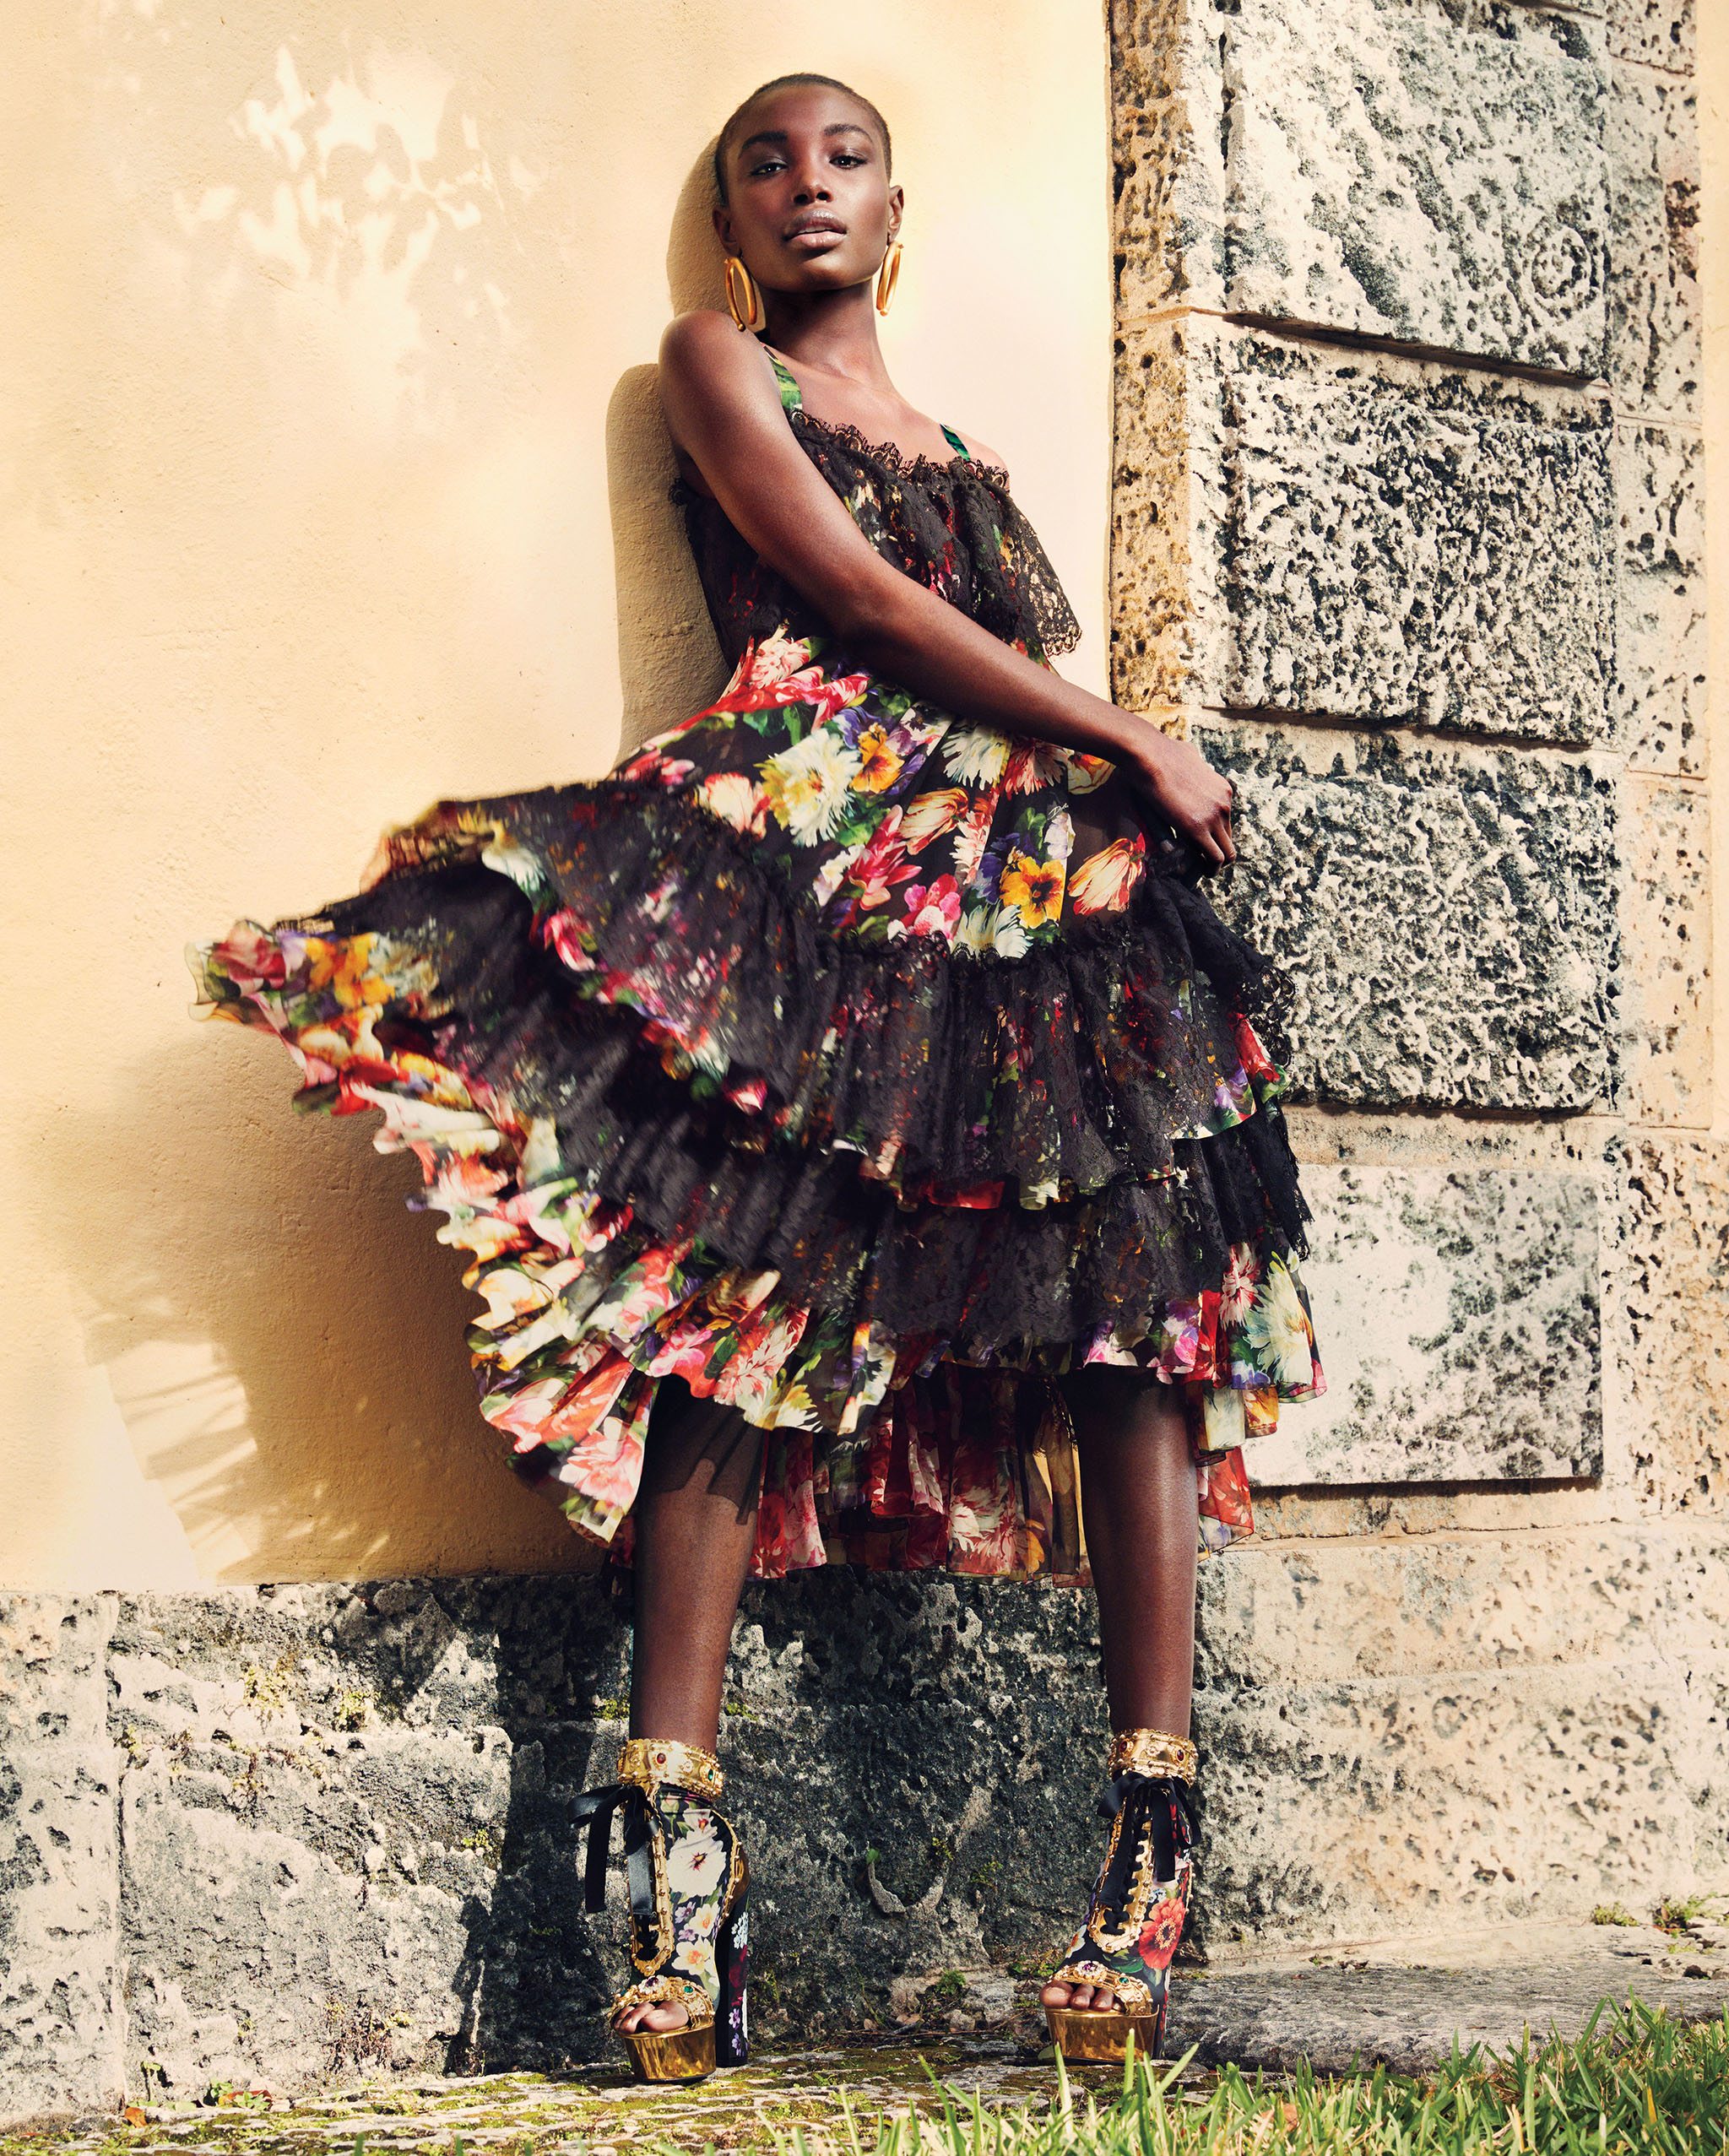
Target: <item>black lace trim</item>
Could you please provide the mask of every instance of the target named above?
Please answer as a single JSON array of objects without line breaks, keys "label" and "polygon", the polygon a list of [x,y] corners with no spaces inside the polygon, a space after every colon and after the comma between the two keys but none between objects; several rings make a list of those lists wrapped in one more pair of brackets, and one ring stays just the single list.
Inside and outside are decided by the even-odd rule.
[{"label": "black lace trim", "polygon": [[[1011,491],[1008,469],[984,459],[958,453],[948,459],[939,459],[923,452],[905,451],[892,441],[872,441],[854,424],[822,419],[799,405],[787,410],[788,420],[795,426],[813,430],[836,441],[854,455],[877,463],[900,477],[923,481],[951,481],[967,474],[981,479],[1005,493]],[[713,505],[716,498],[694,487],[680,474],[668,487],[668,498],[681,506],[694,500]]]},{"label": "black lace trim", "polygon": [[821,419],[800,404],[788,414],[793,423],[817,430],[839,441],[855,455],[868,458],[902,477],[948,481],[967,474],[983,478],[1007,492],[1011,480],[1006,469],[967,455],[940,460],[921,452],[905,451],[892,441],[871,441],[852,423]]}]

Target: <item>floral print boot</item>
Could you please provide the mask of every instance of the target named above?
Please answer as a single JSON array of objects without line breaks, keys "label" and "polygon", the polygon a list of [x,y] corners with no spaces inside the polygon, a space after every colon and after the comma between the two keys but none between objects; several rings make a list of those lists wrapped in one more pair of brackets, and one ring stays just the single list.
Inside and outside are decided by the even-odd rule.
[{"label": "floral print boot", "polygon": [[1049,1981],[1109,1988],[1115,1996],[1109,2008],[1045,2006],[1048,2028],[1059,2052],[1070,2060],[1122,2061],[1131,2036],[1138,2056],[1158,2056],[1167,2023],[1171,1963],[1186,1920],[1195,1835],[1192,1791],[1196,1769],[1196,1749],[1189,1740],[1146,1728],[1119,1732],[1108,1754],[1108,1784],[1097,1808],[1112,1823],[1105,1857],[1086,1916]]},{"label": "floral print boot", "polygon": [[[630,1908],[630,1957],[637,1979],[611,2002],[610,2016],[639,2081],[687,2081],[701,2078],[718,2066],[744,2063],[749,2051],[746,2011],[748,1867],[736,1832],[718,1807],[724,1778],[713,1754],[673,1741],[631,1739],[622,1747],[615,1782],[582,1793],[576,1801],[575,1819],[588,1825],[585,1902],[591,1913],[604,1908],[604,1879],[615,1814],[621,1817]],[[682,2003],[690,2018],[674,2029],[619,2030],[616,2021],[631,2007]]]}]

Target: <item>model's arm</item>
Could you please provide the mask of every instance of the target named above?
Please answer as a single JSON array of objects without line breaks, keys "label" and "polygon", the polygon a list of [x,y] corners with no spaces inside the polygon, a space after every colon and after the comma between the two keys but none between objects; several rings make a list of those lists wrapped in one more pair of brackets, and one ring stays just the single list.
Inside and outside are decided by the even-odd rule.
[{"label": "model's arm", "polygon": [[673,320],[662,338],[659,385],[673,437],[695,463],[725,513],[749,544],[832,625],[837,635],[871,668],[961,718],[1108,757],[1153,797],[1169,820],[1215,862],[1235,858],[1230,830],[1231,785],[1189,744],[1178,741],[1016,650],[878,555],[794,437],[762,349],[719,311],[699,309]]}]

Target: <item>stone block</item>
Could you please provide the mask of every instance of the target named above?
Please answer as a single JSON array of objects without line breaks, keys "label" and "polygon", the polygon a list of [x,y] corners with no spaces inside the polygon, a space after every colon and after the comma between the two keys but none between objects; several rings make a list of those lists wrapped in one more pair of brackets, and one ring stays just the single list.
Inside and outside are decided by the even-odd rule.
[{"label": "stone block", "polygon": [[1608,401],[1603,397],[1383,355],[1288,342],[1193,318],[1123,336],[1118,357],[1113,585],[1116,694],[1132,704],[1195,702],[1582,744],[1604,734],[1613,660],[1614,559]]},{"label": "stone block", "polygon": [[1681,73],[1691,73],[1696,62],[1696,34],[1694,0],[1608,0],[1607,16],[1609,51],[1614,57]]},{"label": "stone block", "polygon": [[1634,1908],[1691,1890],[1685,1882],[1721,1876],[1725,1704],[1729,1702],[1729,1661],[1721,1648],[1704,1648],[1689,1664],[1637,1660],[1403,1681],[1282,1684],[1198,1698],[1195,1720],[1207,1777],[1202,1929],[1206,1938],[1249,1933],[1260,1940],[1342,1938],[1586,1916],[1594,1904],[1618,1900]]},{"label": "stone block", "polygon": [[1182,303],[1591,375],[1603,364],[1607,215],[1600,27],[1581,17],[1477,0],[1320,0],[1299,9],[1244,0],[1214,14],[1205,36],[1202,12],[1175,0],[1119,1],[1114,39],[1120,321]]},{"label": "stone block", "polygon": [[1613,701],[1615,739],[1635,768],[1682,778],[1703,777],[1707,765],[1707,650],[1702,441],[1692,428],[1622,422],[1616,430],[1613,471],[1619,543]]},{"label": "stone block", "polygon": [[1615,1336],[1619,1371],[1619,1420],[1630,1454],[1627,1470],[1640,1503],[1660,1512],[1721,1514],[1729,1494],[1729,1333],[1723,1319],[1729,1303],[1729,1146],[1705,1138],[1639,1131],[1610,1149],[1618,1176],[1619,1213],[1612,1303],[1619,1315]]},{"label": "stone block", "polygon": [[1667,1521],[1557,1530],[1287,1541],[1256,1538],[1201,1568],[1197,1681],[1215,1695],[1305,1683],[1336,1687],[1369,1679],[1418,1684],[1474,1675],[1648,1663],[1673,1668],[1718,1651],[1729,1631],[1729,1531],[1721,1521]]},{"label": "stone block", "polygon": [[1120,705],[1137,710],[1198,698],[1195,681],[1216,682],[1222,669],[1220,608],[1215,598],[1223,466],[1212,331],[1190,317],[1117,339],[1113,371],[1114,434],[1108,566],[1111,695]]},{"label": "stone block", "polygon": [[106,1734],[103,1655],[112,1616],[112,1598],[100,1595],[0,1597],[0,2120],[70,2109],[110,2108],[119,2099],[124,2076],[118,1985],[117,1796],[119,1760]]},{"label": "stone block", "polygon": [[1233,2063],[1246,2072],[1258,2066],[1271,2073],[1361,2074],[1383,2066],[1396,2073],[1434,2077],[1458,2050],[1515,2053],[1553,2038],[1571,2044],[1593,2029],[1601,2040],[1612,2010],[1630,1997],[1684,2025],[1717,2019],[1729,2006],[1729,1973],[1694,1948],[1683,1953],[1656,1924],[1596,1926],[1586,1919],[1486,1930],[1443,1924],[1397,1943],[1347,1942],[1295,1964],[1287,1954],[1272,1969],[1259,1969],[1233,1951],[1219,1980],[1177,1985],[1167,2038],[1168,2056],[1195,2047],[1198,2065]]},{"label": "stone block", "polygon": [[63,1742],[88,1745],[100,1743],[108,1736],[103,1665],[117,1607],[114,1598],[107,1595],[0,1594],[0,1742],[9,1756],[21,1748]]},{"label": "stone block", "polygon": [[1621,63],[1613,69],[1609,130],[1612,188],[1608,373],[1620,409],[1639,417],[1687,416],[1697,409],[1700,373],[1701,306],[1699,279],[1699,169],[1696,93],[1691,81]]},{"label": "stone block", "polygon": [[1508,1110],[1586,1109],[1608,1095],[1614,1081],[1615,945],[1611,783],[1586,761],[1300,729],[1263,729],[1240,723],[1195,729],[1202,751],[1235,783],[1239,864],[1220,907],[1291,977],[1287,1011],[1281,1024],[1295,1083],[1331,1102],[1367,1106],[1413,1102]]},{"label": "stone block", "polygon": [[1710,801],[1704,789],[1630,775],[1623,786],[1620,824],[1623,881],[1622,912],[1625,978],[1623,1054],[1628,1113],[1637,1124],[1707,1126],[1712,1117],[1711,968],[1713,940],[1710,880]]},{"label": "stone block", "polygon": [[1225,176],[1220,149],[1225,101],[1211,10],[1200,0],[1110,0],[1107,10],[1110,52],[1115,301],[1119,320],[1126,322],[1176,304],[1220,307],[1225,278]]},{"label": "stone block", "polygon": [[567,1796],[590,1779],[599,1726],[623,1693],[623,1638],[604,1582],[572,1579],[404,1581],[127,1598],[117,1631],[110,1671],[115,1720],[127,1747],[125,1906],[133,2046],[152,2056],[179,2090],[240,2073],[290,2088],[357,2070],[471,2068],[491,2056],[552,2067],[586,2054],[610,1977],[580,1912],[580,1881]]},{"label": "stone block", "polygon": [[1411,1170],[1307,1166],[1303,1178],[1316,1220],[1305,1271],[1330,1388],[1325,1396],[1282,1414],[1277,1433],[1255,1444],[1250,1465],[1255,1482],[1271,1485],[1413,1483],[1586,1477],[1602,1470],[1596,1185],[1589,1175],[1499,1168]]},{"label": "stone block", "polygon": [[155,1752],[127,1772],[123,1812],[130,2040],[182,2099],[214,2079],[259,2077],[274,2088],[302,2086],[342,2070],[442,2068],[460,2047],[480,1970],[471,1947],[491,1909],[510,1811],[513,1761],[500,1732],[396,1729],[327,1742],[246,1748],[188,1744]]},{"label": "stone block", "polygon": [[[125,1601],[107,1656],[123,1772],[120,1868],[126,2012],[62,1985],[54,2001],[114,2044],[126,2020],[131,2089],[149,2056],[180,2097],[214,2077],[259,2077],[279,2093],[395,2072],[558,2067],[597,2050],[603,2002],[619,1978],[620,1882],[603,1922],[583,1917],[572,1794],[610,1773],[626,1671],[623,1607],[602,1579],[565,1576],[149,1595]],[[1721,1863],[1723,1551],[1714,1527],[1659,1521],[1613,1533],[1249,1543],[1203,1571],[1200,1731],[1209,1757],[1201,1935],[1322,1940],[1377,1930],[1575,1912],[1591,1900],[1693,1890]],[[753,1950],[760,2032],[858,2026],[941,1969],[992,1969],[1058,1944],[1072,1924],[1099,1855],[1090,1797],[1105,1736],[1093,1597],[1027,1584],[836,1571],[750,1586],[735,1628],[721,1750],[753,1867]],[[100,1860],[113,1875],[113,1788],[62,1774],[33,1813],[30,1847],[63,1864],[87,1796],[110,1824]],[[100,1658],[37,1657],[36,1698],[68,1695],[67,1728],[84,1727]],[[98,2099],[95,2072],[6,2083],[31,2110],[114,2098],[118,2064]],[[89,1742],[68,1735],[35,1747],[64,1769]],[[65,1942],[35,1924],[46,1975],[66,1965]],[[31,1637],[57,1639],[61,1607],[41,1597]]]}]

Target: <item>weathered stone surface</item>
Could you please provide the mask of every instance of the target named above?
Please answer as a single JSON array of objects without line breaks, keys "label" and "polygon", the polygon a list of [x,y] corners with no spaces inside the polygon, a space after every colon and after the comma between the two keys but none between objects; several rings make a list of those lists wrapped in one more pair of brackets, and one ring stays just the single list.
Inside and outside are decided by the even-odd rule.
[{"label": "weathered stone surface", "polygon": [[1195,0],[1109,0],[1115,300],[1119,321],[1131,322],[1163,307],[1185,303],[1220,306],[1225,274],[1225,178],[1221,149],[1225,98],[1211,9]]},{"label": "weathered stone surface", "polygon": [[469,2062],[497,2044],[501,2028],[543,2064],[564,2059],[560,2023],[571,1999],[599,1998],[600,1972],[583,1920],[567,1796],[587,1780],[601,1699],[621,1690],[623,1637],[603,1583],[549,1580],[495,1584],[386,1583],[368,1591],[308,1587],[205,1598],[143,1597],[127,1604],[113,1655],[114,1715],[126,1746],[124,1909],[132,2050],[153,2059],[176,2088],[269,2071],[285,2086],[371,2065],[400,2070]]},{"label": "weathered stone surface", "polygon": [[1255,1480],[1275,1484],[1417,1482],[1589,1476],[1602,1469],[1596,1189],[1590,1177],[1489,1169],[1413,1170],[1309,1167],[1303,1179],[1316,1221],[1305,1270],[1330,1387],[1325,1396],[1282,1417],[1278,1432],[1255,1446]]},{"label": "weathered stone surface", "polygon": [[0,1726],[8,1750],[61,1742],[88,1745],[100,1742],[107,1734],[102,1663],[116,1607],[113,1596],[0,1595]]},{"label": "weathered stone surface", "polygon": [[416,1731],[254,1750],[186,1746],[144,1762],[125,1777],[126,1946],[130,2043],[182,2089],[236,2076],[261,2063],[295,2083],[372,2061],[399,2067],[443,2063],[460,2040],[473,1971],[466,1958],[477,1913],[491,1907],[510,1793],[511,1762],[501,1732]]},{"label": "weathered stone surface", "polygon": [[1517,2052],[1527,2027],[1539,2042],[1546,2033],[1578,2034],[1605,2001],[1618,2003],[1631,1996],[1683,2021],[1714,2019],[1729,2002],[1729,1972],[1720,1958],[1691,1945],[1680,1955],[1655,1927],[1567,1927],[1520,1925],[1514,1944],[1494,1954],[1493,1941],[1480,1938],[1441,1966],[1391,1963],[1373,1947],[1346,1964],[1295,1969],[1222,1969],[1215,1976],[1178,1985],[1172,2008],[1171,2046],[1199,2045],[1198,2059],[1217,2065],[1230,2061],[1293,2072],[1305,2062],[1320,2073],[1363,2071],[1377,2064],[1411,2074],[1434,2070],[1455,2043]]},{"label": "weathered stone surface", "polygon": [[1606,398],[1399,358],[1297,343],[1192,318],[1124,335],[1118,366],[1113,607],[1117,695],[1132,703],[1201,702],[1584,744],[1604,734],[1613,655],[1614,576],[1609,408]]},{"label": "weathered stone surface", "polygon": [[1474,0],[1325,0],[1301,9],[1247,0],[1213,17],[1211,38],[1179,0],[1151,0],[1145,8],[1119,5],[1114,49],[1124,116],[1117,137],[1120,320],[1179,301],[1593,374],[1602,366],[1607,212],[1600,29],[1579,17]]},{"label": "weathered stone surface", "polygon": [[1607,408],[1596,400],[1537,397],[1490,377],[1345,360],[1312,348],[1300,356],[1244,339],[1225,388],[1228,517],[1223,525],[1222,594],[1233,630],[1220,701],[1584,743],[1602,732],[1611,649]]},{"label": "weathered stone surface", "polygon": [[1707,1139],[1637,1132],[1612,1149],[1618,1171],[1621,1210],[1612,1298],[1620,1379],[1620,1422],[1631,1452],[1627,1471],[1641,1502],[1656,1510],[1721,1513],[1729,1489],[1729,1147]]},{"label": "weathered stone surface", "polygon": [[1627,1095],[1629,1116],[1638,1124],[1706,1126],[1712,1118],[1711,978],[1712,937],[1710,879],[1710,802],[1704,789],[1632,776],[1624,783],[1620,823],[1623,876],[1623,915],[1627,994],[1625,999]]},{"label": "weathered stone surface", "polygon": [[[610,1773],[627,1681],[623,1611],[602,1580],[569,1578],[140,1598],[126,1604],[112,1657],[113,1715],[127,1754],[122,1883],[133,2056],[148,2050],[179,2088],[268,2071],[284,2086],[374,2063],[398,2070],[494,2061],[552,2067],[593,2051],[600,2006],[619,1979],[620,1905],[599,1926],[583,1918],[572,1795]],[[945,1580],[856,1579],[839,1574],[751,1590],[739,1624],[724,1747],[751,1856],[758,2018],[844,2026],[882,2011],[896,1977],[1046,1949],[1072,1920],[1098,1855],[1083,1761],[1099,1758],[1104,1730],[1091,1596],[1008,1585],[999,1594]],[[964,1666],[969,1708],[957,1714],[951,1686]]]},{"label": "weathered stone surface", "polygon": [[1696,95],[1692,82],[1622,63],[1613,69],[1611,112],[1612,219],[1608,375],[1622,408],[1641,416],[1686,415],[1697,408],[1700,369],[1700,301],[1698,260],[1699,180]]},{"label": "weathered stone surface", "polygon": [[122,2087],[122,2042],[118,2012],[116,1809],[118,1759],[106,1732],[104,1653],[114,1608],[111,1596],[7,1596],[0,1599],[0,2117],[56,2108],[72,2088],[89,2102],[112,2102]]},{"label": "weathered stone surface", "polygon": [[1208,1761],[1207,1819],[1228,1818],[1228,1832],[1209,1838],[1205,1933],[1301,1939],[1585,1915],[1599,1902],[1645,1903],[1689,1891],[1687,1881],[1721,1877],[1726,1850],[1719,1805],[1729,1661],[1720,1649],[1703,1650],[1689,1666],[1633,1662],[1407,1682],[1379,1679],[1334,1686],[1293,1682],[1197,1701],[1197,1725]]},{"label": "weathered stone surface", "polygon": [[1694,0],[1609,0],[1607,14],[1609,51],[1617,57],[1640,62],[1675,73],[1692,73],[1697,58]]},{"label": "weathered stone surface", "polygon": [[1609,783],[1588,763],[1486,750],[1428,748],[1366,734],[1237,725],[1196,728],[1199,745],[1235,783],[1239,870],[1221,907],[1291,975],[1290,1052],[1297,1083],[1333,1102],[1371,1104],[1420,1102],[1509,1108],[1588,1108],[1612,1084],[1614,938]]},{"label": "weathered stone surface", "polygon": [[1405,341],[1592,371],[1602,344],[1605,178],[1595,146],[1600,133],[1601,65],[1585,24],[1508,8],[1450,9],[1422,4],[1329,5],[1294,11],[1260,0],[1238,16],[1227,48],[1229,304],[1250,312],[1386,334]]},{"label": "weathered stone surface", "polygon": [[[106,1664],[124,1832],[92,1843],[84,1860],[118,1904],[126,1995],[82,1993],[82,2057],[62,2047],[51,2073],[6,2079],[13,2114],[112,2100],[124,2037],[127,2082],[182,2100],[219,2078],[293,2090],[362,2072],[562,2067],[594,2052],[604,1998],[619,1980],[620,1882],[605,1921],[583,1915],[572,1793],[610,1772],[626,1678],[623,1607],[601,1579],[563,1577],[144,1596],[125,1600]],[[1697,1529],[1653,1525],[1642,1536],[1249,1546],[1204,1569],[1201,1728],[1209,1766],[1206,1890],[1195,1936],[1219,1943],[1240,1926],[1297,1940],[1356,1936],[1407,1920],[1569,1913],[1580,1902],[1691,1888],[1726,1855],[1708,1801],[1721,1778],[1722,1552]],[[999,1971],[965,1993],[980,2013],[1007,1996],[1005,1964],[1048,1953],[1070,1929],[1099,1855],[1090,1797],[1104,1735],[1092,1597],[1073,1590],[837,1572],[751,1588],[738,1623],[723,1749],[753,1868],[753,1996],[762,2034],[892,2017],[938,1970]],[[34,1816],[33,1847],[78,1834],[88,1793],[64,1775]],[[100,1658],[37,1681],[86,1731]],[[46,1747],[94,1754],[88,1733]]]},{"label": "weathered stone surface", "polygon": [[1195,678],[1215,679],[1219,672],[1217,610],[1207,600],[1217,579],[1217,513],[1202,490],[1220,474],[1217,394],[1210,393],[1211,333],[1191,317],[1118,338],[1113,376],[1114,421],[1109,588],[1111,693],[1115,702],[1135,710],[1184,701]]},{"label": "weathered stone surface", "polygon": [[[1506,1532],[1289,1541],[1257,1539],[1201,1568],[1197,1675],[1217,1696],[1304,1682],[1336,1687],[1366,1679],[1422,1682],[1481,1673],[1634,1665],[1685,1669],[1696,1655],[1716,1651],[1729,1632],[1729,1528],[1720,1521],[1663,1522],[1533,1533]],[[1260,1447],[1249,1454],[1251,1477],[1260,1478]]]},{"label": "weathered stone surface", "polygon": [[1634,768],[1678,777],[1699,777],[1706,768],[1706,600],[1704,559],[1703,447],[1696,431],[1623,422],[1616,430],[1613,481],[1620,539],[1614,680],[1615,738]]}]

